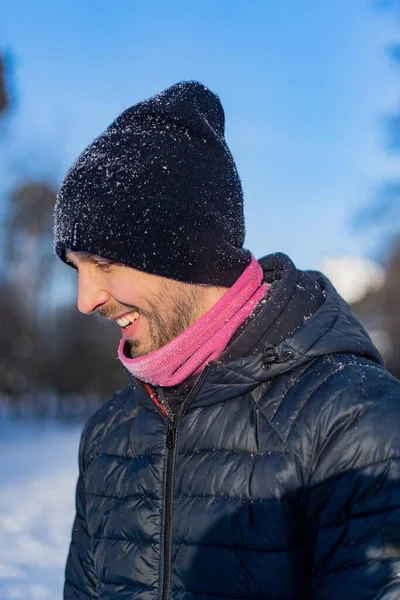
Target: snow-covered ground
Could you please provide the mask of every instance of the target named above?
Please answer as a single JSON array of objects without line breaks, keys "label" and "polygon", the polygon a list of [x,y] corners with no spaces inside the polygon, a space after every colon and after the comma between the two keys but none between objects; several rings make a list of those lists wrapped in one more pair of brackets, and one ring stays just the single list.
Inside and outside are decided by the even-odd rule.
[{"label": "snow-covered ground", "polygon": [[0,600],[22,599],[27,600],[49,599],[62,600],[63,576],[74,514],[74,497],[77,474],[77,455],[81,425],[63,426],[52,423],[40,424],[2,421],[0,425]]}]

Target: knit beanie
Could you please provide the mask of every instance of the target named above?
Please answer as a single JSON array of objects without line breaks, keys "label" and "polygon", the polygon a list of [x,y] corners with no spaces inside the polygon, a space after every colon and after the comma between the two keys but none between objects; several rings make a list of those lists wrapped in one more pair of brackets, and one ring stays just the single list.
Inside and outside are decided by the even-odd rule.
[{"label": "knit beanie", "polygon": [[224,139],[224,112],[218,97],[199,82],[181,82],[126,110],[81,154],[65,177],[58,195],[55,210],[54,250],[63,261],[67,250],[85,252],[106,258],[146,272],[190,283],[231,286],[251,261],[250,251],[243,249],[244,233],[243,197],[240,180],[231,154]]}]

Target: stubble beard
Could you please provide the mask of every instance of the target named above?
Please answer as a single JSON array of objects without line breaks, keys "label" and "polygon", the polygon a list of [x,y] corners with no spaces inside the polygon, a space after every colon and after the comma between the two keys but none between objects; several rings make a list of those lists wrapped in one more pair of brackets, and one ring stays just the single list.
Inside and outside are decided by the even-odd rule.
[{"label": "stubble beard", "polygon": [[203,313],[201,300],[195,286],[175,281],[165,281],[160,292],[153,295],[152,299],[147,301],[149,310],[141,310],[141,315],[147,319],[150,340],[146,343],[135,340],[126,340],[127,350],[130,358],[138,358],[156,350],[167,344],[178,336],[191,326]]}]

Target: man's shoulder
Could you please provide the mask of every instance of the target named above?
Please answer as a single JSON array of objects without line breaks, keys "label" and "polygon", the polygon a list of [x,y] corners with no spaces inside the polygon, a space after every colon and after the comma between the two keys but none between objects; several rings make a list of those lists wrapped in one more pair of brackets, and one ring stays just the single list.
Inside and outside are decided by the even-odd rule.
[{"label": "man's shoulder", "polygon": [[313,439],[320,428],[327,424],[343,422],[354,417],[366,424],[368,420],[361,418],[367,415],[390,422],[400,418],[400,382],[391,375],[383,366],[369,359],[350,353],[328,353],[301,365],[274,378],[267,387],[263,382],[259,388],[261,393],[258,397],[258,406],[269,423],[286,443],[295,444],[305,436]]},{"label": "man's shoulder", "polygon": [[335,354],[328,354],[316,360],[310,369],[303,374],[303,378],[309,381],[309,396],[307,404],[310,410],[315,410],[320,415],[322,410],[326,410],[331,406],[333,410],[340,412],[354,405],[365,404],[378,410],[387,410],[392,403],[397,409],[400,405],[400,382],[394,377],[382,366],[366,358],[348,353],[339,353]]},{"label": "man's shoulder", "polygon": [[[364,468],[370,464],[383,462],[400,456],[400,438],[398,434],[400,419],[400,382],[396,379],[383,367],[369,360],[349,354],[325,356],[314,366],[318,371],[317,381],[314,387],[310,386],[311,392],[297,422],[301,431],[307,430],[313,446],[313,461],[323,466],[319,473],[323,478],[336,475],[346,470],[355,470]],[[331,368],[324,371],[320,366],[329,363]]]}]

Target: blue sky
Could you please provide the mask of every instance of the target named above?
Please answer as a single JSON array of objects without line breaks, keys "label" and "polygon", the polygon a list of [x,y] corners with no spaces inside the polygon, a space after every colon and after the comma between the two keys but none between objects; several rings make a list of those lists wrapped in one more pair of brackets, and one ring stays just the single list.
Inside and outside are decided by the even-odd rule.
[{"label": "blue sky", "polygon": [[397,75],[385,54],[388,44],[396,39],[396,31],[390,21],[373,11],[368,0],[174,0],[168,1],[106,0],[31,1],[1,2],[0,13],[0,45],[13,56],[13,84],[17,103],[7,126],[9,162],[32,174],[53,177],[57,183],[76,156],[125,108],[174,83],[186,79],[198,79],[219,95],[226,111],[226,137],[236,161],[244,188],[247,230],[246,245],[258,256],[279,250],[290,254],[300,268],[318,268],[325,256],[342,254],[375,256],[382,234],[372,231],[360,232],[352,230],[349,224],[354,213],[371,198],[378,183],[398,170],[397,159],[385,153],[382,119],[397,106]]}]

